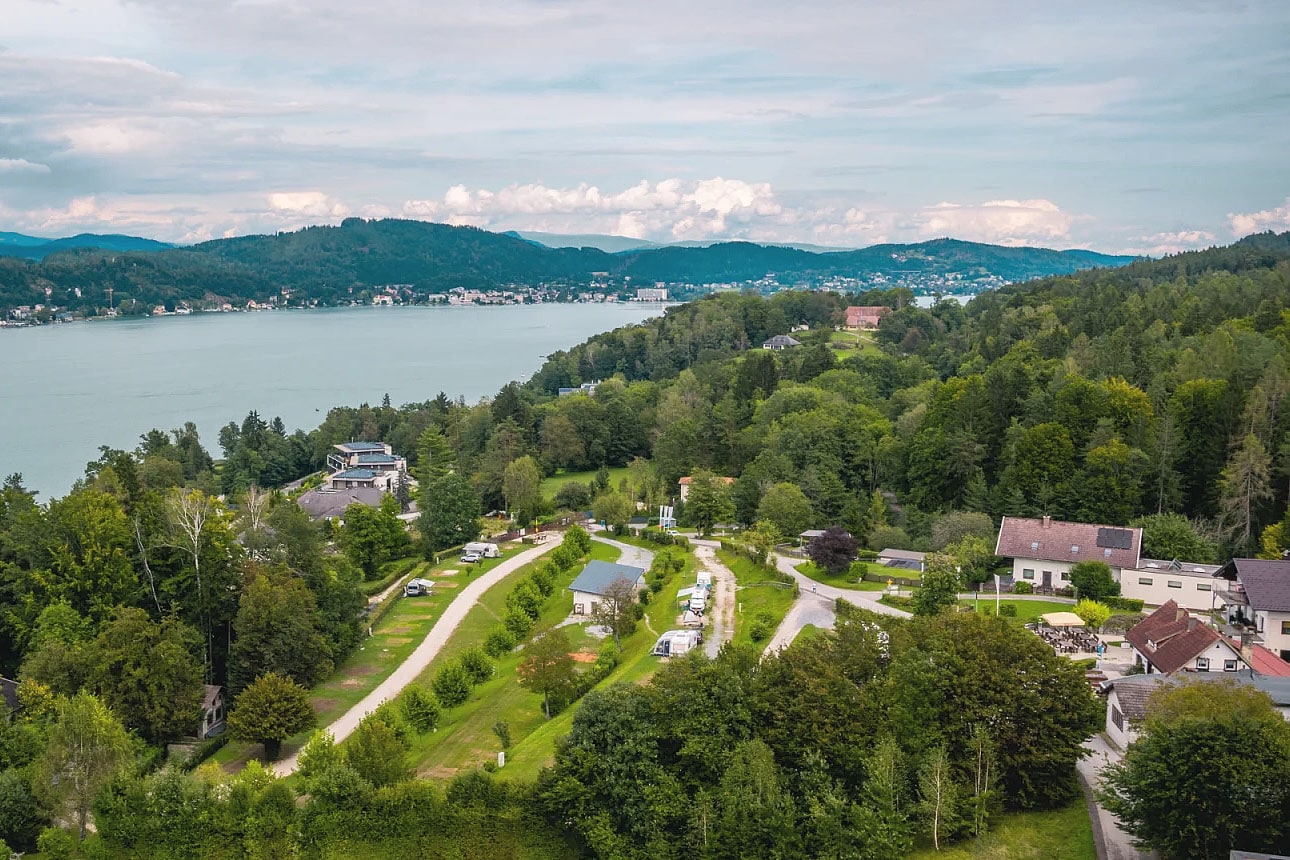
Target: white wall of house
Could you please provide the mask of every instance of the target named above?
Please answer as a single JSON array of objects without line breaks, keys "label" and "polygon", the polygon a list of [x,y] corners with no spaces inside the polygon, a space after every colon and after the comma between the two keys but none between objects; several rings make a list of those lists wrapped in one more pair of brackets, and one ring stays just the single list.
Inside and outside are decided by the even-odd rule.
[{"label": "white wall of house", "polygon": [[1070,562],[1060,562],[1038,559],[1015,558],[1013,565],[1013,574],[1014,582],[1026,582],[1037,588],[1043,587],[1045,571],[1050,574],[1051,588],[1056,589],[1070,586],[1069,572],[1074,563]]},{"label": "white wall of house", "polygon": [[1255,612],[1257,628],[1263,639],[1264,647],[1281,657],[1284,652],[1290,652],[1290,613],[1258,611]]},{"label": "white wall of house", "polygon": [[573,591],[573,615],[589,615],[593,611],[595,607],[602,600],[601,596],[579,591]]},{"label": "white wall of house", "polygon": [[1215,606],[1214,595],[1215,580],[1211,575],[1190,573],[1181,571],[1160,568],[1156,569],[1125,569],[1117,575],[1121,585],[1121,597],[1142,600],[1146,605],[1159,607],[1171,599],[1185,609],[1208,611]]},{"label": "white wall of house", "polygon": [[1105,730],[1108,737],[1116,746],[1123,750],[1138,737],[1136,728],[1121,711],[1117,692],[1113,687],[1107,696],[1107,706]]}]

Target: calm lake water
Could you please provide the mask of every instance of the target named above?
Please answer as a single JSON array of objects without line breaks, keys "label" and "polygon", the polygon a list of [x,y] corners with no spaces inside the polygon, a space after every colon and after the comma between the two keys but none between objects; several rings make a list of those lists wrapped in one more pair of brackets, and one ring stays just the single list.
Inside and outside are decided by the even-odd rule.
[{"label": "calm lake water", "polygon": [[194,420],[208,450],[218,457],[218,428],[256,409],[266,420],[279,415],[290,430],[316,428],[332,405],[378,404],[387,392],[395,405],[431,399],[440,391],[472,402],[538,370],[546,354],[575,345],[591,335],[661,315],[660,304],[549,304],[532,306],[347,308],[109,320],[0,331],[0,476],[21,471],[26,486],[47,498],[65,494],[103,444],[133,450],[141,434],[154,427],[168,430]]}]

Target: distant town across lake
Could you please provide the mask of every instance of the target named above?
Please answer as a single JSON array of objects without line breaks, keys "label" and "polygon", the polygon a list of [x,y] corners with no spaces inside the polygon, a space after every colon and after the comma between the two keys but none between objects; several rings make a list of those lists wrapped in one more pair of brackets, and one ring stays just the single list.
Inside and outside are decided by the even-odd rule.
[{"label": "distant town across lake", "polygon": [[440,392],[472,401],[494,393],[509,380],[525,378],[540,367],[546,354],[575,345],[591,335],[661,315],[667,305],[652,303],[578,303],[506,306],[366,307],[120,319],[7,331],[0,338],[0,474],[23,473],[25,485],[46,499],[65,494],[103,444],[133,450],[143,432],[155,427],[167,430],[196,421],[205,447],[218,457],[218,428],[256,409],[265,419],[280,415],[289,430],[317,427],[331,406],[379,403],[387,393],[394,405],[430,399]]}]

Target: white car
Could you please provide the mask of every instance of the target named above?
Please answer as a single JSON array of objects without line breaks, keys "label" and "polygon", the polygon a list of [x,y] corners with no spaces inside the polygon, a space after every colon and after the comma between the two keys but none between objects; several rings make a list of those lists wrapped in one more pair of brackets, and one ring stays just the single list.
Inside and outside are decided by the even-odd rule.
[{"label": "white car", "polygon": [[477,553],[471,552],[461,555],[459,561],[462,563],[476,563],[481,561],[481,555]]}]

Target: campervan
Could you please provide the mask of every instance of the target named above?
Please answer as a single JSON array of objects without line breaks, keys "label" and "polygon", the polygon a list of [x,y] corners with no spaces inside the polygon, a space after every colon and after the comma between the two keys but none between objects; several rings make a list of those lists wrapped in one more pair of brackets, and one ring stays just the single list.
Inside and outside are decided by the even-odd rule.
[{"label": "campervan", "polygon": [[475,554],[482,558],[495,558],[501,555],[500,549],[497,544],[488,542],[469,542],[462,548],[463,555],[468,554]]},{"label": "campervan", "polygon": [[706,594],[701,592],[696,591],[690,598],[688,606],[691,612],[701,613],[705,610],[706,604]]},{"label": "campervan", "polygon": [[433,581],[421,578],[415,578],[405,583],[404,593],[406,597],[425,596],[430,595],[434,585]]}]

